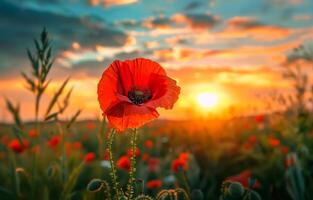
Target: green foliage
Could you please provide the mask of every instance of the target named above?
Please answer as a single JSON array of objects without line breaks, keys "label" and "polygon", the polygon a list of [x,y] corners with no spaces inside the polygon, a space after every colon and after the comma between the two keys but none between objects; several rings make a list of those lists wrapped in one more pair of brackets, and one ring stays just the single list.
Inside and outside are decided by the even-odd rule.
[{"label": "green foliage", "polygon": [[63,187],[63,190],[60,196],[60,200],[64,200],[71,199],[72,191],[77,181],[78,177],[79,176],[81,171],[84,164],[85,163],[82,163],[79,165],[73,170],[68,179],[65,183]]},{"label": "green foliage", "polygon": [[288,164],[286,172],[286,185],[288,193],[289,193],[293,200],[304,200],[305,198],[305,185],[302,168],[301,167],[298,158],[297,154],[293,153],[291,153],[287,155],[286,161]]},{"label": "green foliage", "polygon": [[248,188],[244,188],[241,183],[237,182],[233,182],[227,181],[223,183],[221,189],[221,193],[222,193],[220,197],[221,200],[261,200],[261,198],[258,193]]}]

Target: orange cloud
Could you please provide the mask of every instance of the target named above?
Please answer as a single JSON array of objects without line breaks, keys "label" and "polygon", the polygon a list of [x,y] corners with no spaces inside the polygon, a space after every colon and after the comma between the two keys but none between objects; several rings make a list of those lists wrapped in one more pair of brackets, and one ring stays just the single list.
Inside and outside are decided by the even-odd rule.
[{"label": "orange cloud", "polygon": [[171,18],[172,21],[178,24],[184,24],[191,28],[196,29],[205,29],[212,28],[218,21],[219,20],[217,16],[212,15],[208,14],[190,14],[188,15],[179,13],[174,15]]},{"label": "orange cloud", "polygon": [[298,21],[308,21],[313,19],[313,15],[305,14],[307,15],[295,15],[293,16],[293,20]]},{"label": "orange cloud", "polygon": [[251,38],[260,41],[272,41],[281,39],[285,38],[289,36],[293,33],[292,29],[274,25],[267,25],[257,22],[255,18],[245,17],[236,17],[232,18],[227,21],[227,25],[228,25],[225,30],[219,33],[222,37],[229,38]]},{"label": "orange cloud", "polygon": [[95,6],[102,5],[106,7],[117,6],[131,4],[136,3],[139,1],[137,0],[89,0],[89,4],[93,6]]}]

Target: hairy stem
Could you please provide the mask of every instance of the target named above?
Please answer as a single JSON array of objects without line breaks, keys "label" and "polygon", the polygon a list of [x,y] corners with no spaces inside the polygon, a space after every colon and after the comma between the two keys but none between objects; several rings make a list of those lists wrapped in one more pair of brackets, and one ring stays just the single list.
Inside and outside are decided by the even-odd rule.
[{"label": "hairy stem", "polygon": [[131,136],[131,150],[132,154],[131,155],[131,166],[129,174],[129,181],[127,189],[129,194],[128,199],[132,199],[134,195],[134,187],[136,171],[136,157],[135,153],[137,142],[137,135],[138,129],[136,128],[134,129],[133,130]]},{"label": "hairy stem", "polygon": [[115,129],[112,129],[111,133],[110,133],[108,146],[109,158],[111,167],[111,171],[110,174],[113,186],[113,188],[115,192],[115,199],[120,199],[121,195],[120,194],[121,188],[120,190],[119,182],[117,180],[117,173],[115,165],[114,159],[113,159],[112,146],[114,139],[116,131]]}]

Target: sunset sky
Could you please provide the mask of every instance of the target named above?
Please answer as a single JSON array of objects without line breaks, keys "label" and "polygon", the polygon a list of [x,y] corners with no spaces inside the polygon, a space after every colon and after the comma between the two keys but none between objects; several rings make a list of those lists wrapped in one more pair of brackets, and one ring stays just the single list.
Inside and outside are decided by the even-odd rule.
[{"label": "sunset sky", "polygon": [[[65,77],[71,76],[70,85],[75,86],[69,113],[71,113],[79,108],[83,109],[82,118],[99,117],[100,111],[97,100],[96,87],[103,71],[109,63],[116,59],[124,60],[139,57],[145,57],[156,61],[166,68],[169,75],[177,80],[182,89],[180,99],[175,106],[174,111],[160,111],[164,118],[186,118],[214,113],[224,113],[231,107],[239,108],[260,106],[263,95],[280,92],[291,92],[290,83],[281,76],[287,53],[301,44],[313,39],[313,0],[307,0],[168,0],[50,0],[0,0],[0,95],[21,102],[21,113],[24,119],[28,120],[33,118],[33,96],[25,89],[23,80],[20,75],[20,71],[29,71],[30,67],[26,54],[26,48],[33,48],[33,39],[39,35],[43,27],[46,27],[53,41],[54,54],[57,58],[50,76],[54,81],[49,88],[43,107]],[[204,93],[217,96],[217,101],[214,106],[204,107],[199,102],[199,95]],[[10,120],[9,114],[5,111],[4,103],[1,99],[0,108],[0,120]]]}]

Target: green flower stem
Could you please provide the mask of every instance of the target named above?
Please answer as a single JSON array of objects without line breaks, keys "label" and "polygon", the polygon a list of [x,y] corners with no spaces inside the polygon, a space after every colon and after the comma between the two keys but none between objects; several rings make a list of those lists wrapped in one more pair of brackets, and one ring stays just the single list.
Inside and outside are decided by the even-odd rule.
[{"label": "green flower stem", "polygon": [[191,196],[191,193],[189,183],[186,172],[184,169],[182,173],[183,179],[183,181],[185,185],[186,190],[189,197]]},{"label": "green flower stem", "polygon": [[131,158],[131,166],[129,174],[129,180],[127,189],[129,194],[128,199],[132,199],[134,195],[134,187],[136,171],[136,157],[135,153],[137,142],[137,135],[138,129],[136,128],[134,129],[133,130],[131,136],[131,149],[132,153]]},{"label": "green flower stem", "polygon": [[110,133],[108,146],[109,158],[111,167],[111,171],[110,173],[113,186],[113,188],[115,191],[115,199],[120,199],[121,195],[120,194],[121,188],[120,190],[119,182],[117,180],[117,173],[115,165],[114,159],[113,159],[112,146],[114,139],[116,131],[115,129],[112,129],[111,133]]}]

